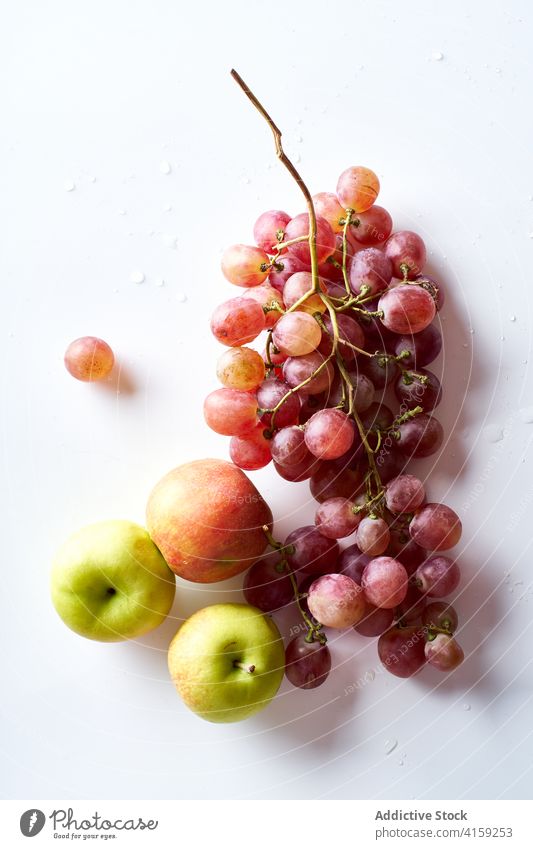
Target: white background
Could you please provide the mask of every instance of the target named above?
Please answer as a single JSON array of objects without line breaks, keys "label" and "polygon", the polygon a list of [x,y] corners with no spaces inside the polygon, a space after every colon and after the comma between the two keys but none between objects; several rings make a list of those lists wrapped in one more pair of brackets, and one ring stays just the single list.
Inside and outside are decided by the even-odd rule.
[{"label": "white background", "polygon": [[[13,798],[525,798],[531,794],[531,610],[532,459],[526,455],[533,433],[530,349],[533,200],[531,76],[532,13],[528,3],[402,2],[183,3],[141,0],[33,2],[4,4],[0,29],[2,368],[2,701],[2,796]],[[420,230],[431,252],[429,266],[445,287],[443,376],[445,396],[438,414],[449,436],[441,457],[417,464],[433,500],[445,500],[461,514],[465,533],[457,549],[464,575],[457,601],[467,662],[449,679],[427,670],[407,682],[381,673],[373,641],[332,634],[335,669],[325,687],[306,693],[285,686],[270,708],[242,725],[217,726],[202,722],[184,708],[167,676],[166,648],[181,619],[208,601],[241,599],[238,580],[214,588],[180,584],[172,618],[147,639],[111,646],[88,642],[65,629],[49,602],[48,571],[54,549],[77,527],[102,518],[125,517],[142,522],[147,494],[162,474],[189,458],[227,455],[227,440],[208,431],[202,416],[202,399],[216,384],[214,369],[219,347],[210,336],[207,317],[218,302],[237,294],[218,271],[222,247],[249,239],[258,213],[276,206],[295,214],[304,208],[297,190],[275,159],[269,131],[228,75],[236,67],[272,111],[312,191],[334,190],[338,173],[352,163],[375,168],[382,182],[381,202],[391,210],[396,226]],[[121,367],[104,386],[77,383],[63,369],[62,353],[72,338],[98,334],[112,344]],[[313,517],[307,484],[287,485],[269,468],[251,475],[274,510],[279,537]],[[130,281],[136,270],[147,277],[141,286]],[[163,159],[172,164],[169,176],[160,172]]]}]

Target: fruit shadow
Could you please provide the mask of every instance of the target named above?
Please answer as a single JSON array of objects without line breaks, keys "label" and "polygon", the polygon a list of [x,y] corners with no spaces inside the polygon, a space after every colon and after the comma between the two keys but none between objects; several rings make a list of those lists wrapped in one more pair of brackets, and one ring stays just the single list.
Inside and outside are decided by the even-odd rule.
[{"label": "fruit shadow", "polygon": [[132,396],[136,391],[137,387],[131,372],[128,368],[119,363],[112,371],[107,381],[102,382],[100,385],[104,391],[114,395]]}]

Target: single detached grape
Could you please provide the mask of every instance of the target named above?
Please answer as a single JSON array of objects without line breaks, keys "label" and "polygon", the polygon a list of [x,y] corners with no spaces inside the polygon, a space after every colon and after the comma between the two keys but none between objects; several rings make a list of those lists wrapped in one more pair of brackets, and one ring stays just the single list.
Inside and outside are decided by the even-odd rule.
[{"label": "single detached grape", "polygon": [[273,552],[257,562],[246,572],[243,583],[243,594],[247,603],[252,605],[267,613],[277,610],[291,603],[294,598],[293,587],[286,568],[281,563],[281,558],[278,553]]},{"label": "single detached grape", "polygon": [[382,607],[388,609],[394,608],[402,602],[406,595],[408,586],[408,576],[406,570],[400,562],[389,557],[384,556],[372,559],[365,568],[362,577],[362,586],[366,600],[376,607]]},{"label": "single detached grape", "polygon": [[332,409],[325,409],[317,412],[310,418],[305,427],[305,441],[309,450],[313,455],[322,459],[330,460],[338,458],[348,451],[354,442],[356,431],[354,422],[343,411]]},{"label": "single detached grape", "polygon": [[412,284],[401,284],[387,290],[380,298],[378,304],[378,309],[383,311],[382,322],[386,328],[398,334],[413,334],[424,330],[434,318],[436,310],[435,302],[431,295],[422,287]]},{"label": "single detached grape", "polygon": [[433,639],[429,638],[425,646],[425,656],[428,663],[432,666],[444,672],[450,671],[454,669],[462,663],[464,659],[464,654],[463,650],[454,637],[443,634],[437,634]]},{"label": "single detached grape", "polygon": [[304,634],[300,634],[288,643],[285,654],[286,667],[285,672],[287,678],[293,686],[303,689],[313,689],[324,683],[331,669],[331,656],[328,647],[317,641],[307,642]]},{"label": "single detached grape", "polygon": [[235,297],[219,305],[214,311],[211,318],[211,330],[216,339],[223,344],[231,347],[244,345],[254,340],[265,327],[265,315],[261,306],[253,299],[242,297]]},{"label": "single detached grape", "polygon": [[377,205],[373,205],[365,212],[359,214],[355,217],[355,221],[351,225],[351,233],[360,244],[367,245],[379,245],[384,243],[389,237],[392,231],[392,219],[388,211],[382,207]]},{"label": "single detached grape", "polygon": [[344,467],[336,461],[326,461],[321,463],[319,468],[311,478],[309,484],[311,493],[314,499],[321,504],[331,498],[345,498],[350,499],[360,492],[363,485],[363,479],[359,470],[348,467]]},{"label": "single detached grape", "polygon": [[450,595],[458,587],[460,580],[460,570],[456,562],[445,556],[439,555],[429,558],[419,566],[414,576],[415,583],[421,590],[429,596],[440,598]]},{"label": "single detached grape", "polygon": [[91,336],[75,339],[68,347],[64,356],[64,364],[69,373],[78,380],[85,382],[95,382],[105,379],[110,373],[114,364],[114,354],[109,345],[102,339]]},{"label": "single detached grape", "polygon": [[457,613],[453,607],[445,602],[435,601],[426,606],[422,614],[422,622],[429,627],[445,629],[453,633],[457,629],[458,623],[458,618]]},{"label": "single detached grape", "polygon": [[264,379],[265,375],[265,366],[263,360],[256,350],[245,347],[228,348],[220,357],[217,364],[217,376],[220,382],[228,388],[247,391],[257,388]]},{"label": "single detached grape", "polygon": [[402,356],[401,363],[402,367],[410,369],[419,369],[429,364],[436,359],[442,348],[442,336],[440,330],[433,324],[431,324],[423,330],[413,335],[402,336],[397,339],[394,348],[394,352],[396,356]]},{"label": "single detached grape", "polygon": [[[335,234],[327,221],[317,214],[316,219],[317,228],[316,239],[316,247],[317,259],[319,263],[323,262],[334,252],[336,244],[335,238]],[[309,220],[307,212],[298,215],[289,222],[285,231],[285,238],[287,241],[309,235]],[[292,244],[289,248],[289,253],[304,263],[310,263],[310,259],[309,242],[306,240]]]},{"label": "single detached grape", "polygon": [[[426,369],[420,368],[416,372],[404,371],[397,379],[394,386],[394,391],[399,402],[409,409],[419,405],[427,412],[431,411],[439,404],[442,397],[442,391],[440,382],[434,374]],[[423,382],[420,377],[425,378]]]},{"label": "single detached grape", "polygon": [[257,413],[257,400],[252,394],[232,389],[222,388],[209,393],[204,402],[204,414],[205,420],[209,427],[217,433],[228,436],[246,436],[254,429],[258,422]]},{"label": "single detached grape", "polygon": [[243,436],[232,436],[229,447],[229,451],[230,457],[233,463],[240,468],[247,471],[256,470],[265,467],[272,460],[270,441],[264,436],[265,430],[264,425],[258,424],[252,431]]},{"label": "single detached grape", "polygon": [[[329,389],[334,375],[333,364],[318,351],[314,351],[304,356],[288,357],[283,366],[283,376],[286,383],[293,388],[298,387],[298,394],[302,396],[319,394]],[[300,314],[309,318],[306,314]],[[304,381],[305,385],[301,386]]]},{"label": "single detached grape", "polygon": [[358,213],[364,212],[370,208],[378,197],[380,187],[379,180],[376,174],[368,168],[361,166],[351,166],[340,175],[337,185],[336,192],[340,205],[345,209],[350,209]]},{"label": "single detached grape", "polygon": [[394,619],[394,614],[392,609],[380,608],[372,605],[367,602],[364,616],[354,627],[355,631],[365,637],[374,637],[379,636],[389,629],[393,623]]},{"label": "single detached grape", "polygon": [[265,251],[258,247],[239,244],[228,247],[224,252],[221,261],[222,271],[227,280],[235,285],[242,287],[251,287],[263,283],[267,278],[269,270],[269,259]]},{"label": "single detached grape", "polygon": [[[302,297],[312,290],[313,282],[311,273],[307,271],[301,271],[294,274],[287,279],[283,289],[283,301],[287,309],[291,308],[295,304],[302,299]],[[296,310],[306,312],[312,315],[317,312],[323,313],[326,309],[326,305],[319,294],[310,294],[305,300]],[[326,291],[326,287],[323,281],[319,279],[319,286],[322,291]]]},{"label": "single detached grape", "polygon": [[337,541],[325,538],[314,526],[303,526],[290,533],[286,539],[284,545],[294,547],[294,551],[286,553],[289,563],[294,570],[313,575],[321,575],[336,571],[337,563],[339,556],[339,547]]},{"label": "single detached grape", "polygon": [[378,643],[378,655],[385,668],[394,675],[404,678],[412,676],[424,666],[426,660],[425,655],[426,632],[424,627],[419,625],[403,627],[393,627],[380,636]]},{"label": "single detached grape", "polygon": [[316,620],[327,627],[343,629],[352,626],[358,622],[364,615],[366,606],[362,588],[346,575],[338,574],[330,574],[319,577],[310,587],[307,602],[309,610]]},{"label": "single detached grape", "polygon": [[318,507],[315,517],[315,524],[322,535],[332,539],[340,539],[351,535],[356,529],[360,522],[362,517],[360,513],[356,514],[353,510],[354,505],[352,501],[342,497],[337,497],[326,500]]},{"label": "single detached grape", "polygon": [[367,295],[377,295],[386,289],[391,281],[393,272],[392,264],[389,258],[380,250],[374,247],[370,247],[357,253],[351,262],[349,276],[350,287],[355,294],[359,295],[363,286],[367,287]]},{"label": "single detached grape", "polygon": [[411,231],[399,231],[390,236],[385,245],[385,253],[392,262],[394,276],[401,279],[405,277],[413,281],[417,275],[420,274],[426,261],[426,250],[424,242],[419,235]]},{"label": "single detached grape", "polygon": [[462,527],[460,519],[454,511],[446,505],[438,503],[429,503],[419,509],[415,515],[409,526],[409,532],[412,539],[423,548],[433,551],[449,550],[459,542],[462,532]]},{"label": "single detached grape", "polygon": [[284,237],[285,229],[290,220],[290,216],[285,212],[278,210],[270,210],[261,214],[254,224],[253,233],[256,244],[264,251],[268,254],[274,254],[273,246],[284,241]]},{"label": "single detached grape", "polygon": [[437,452],[441,446],[444,438],[444,432],[442,426],[438,420],[432,416],[421,413],[401,424],[397,429],[398,437],[396,443],[397,447],[407,456],[418,458],[430,456]]},{"label": "single detached grape", "polygon": [[282,428],[275,433],[271,441],[271,451],[272,457],[277,464],[284,466],[294,466],[307,461],[311,460],[311,455],[306,446],[303,432],[301,428],[295,425]]},{"label": "single detached grape", "polygon": [[375,557],[384,553],[389,545],[390,535],[389,529],[387,524],[383,519],[379,518],[374,519],[366,516],[361,522],[357,529],[356,542],[360,550],[364,553],[370,556]]},{"label": "single detached grape", "polygon": [[310,314],[296,311],[282,316],[274,327],[272,339],[275,345],[281,352],[291,357],[304,355],[313,352],[320,344],[322,333],[317,321]]},{"label": "single detached grape", "polygon": [[344,225],[340,222],[345,218],[346,213],[340,204],[335,194],[328,192],[321,192],[313,195],[313,202],[316,214],[326,220],[335,233],[341,233]]},{"label": "single detached grape", "polygon": [[270,427],[272,423],[272,413],[268,411],[273,409],[285,398],[275,415],[275,426],[280,428],[297,423],[300,409],[300,400],[295,393],[291,394],[291,387],[282,380],[270,377],[263,381],[257,389],[257,406],[263,411],[260,416],[261,421],[266,427]]},{"label": "single detached grape", "polygon": [[424,484],[419,479],[412,475],[407,474],[396,477],[387,484],[385,490],[385,502],[389,510],[395,514],[407,513],[412,512],[424,502],[425,496]]},{"label": "single detached grape", "polygon": [[242,297],[254,299],[261,307],[265,315],[265,327],[270,330],[277,322],[281,316],[284,309],[284,302],[281,293],[268,283],[266,283],[247,290]]}]

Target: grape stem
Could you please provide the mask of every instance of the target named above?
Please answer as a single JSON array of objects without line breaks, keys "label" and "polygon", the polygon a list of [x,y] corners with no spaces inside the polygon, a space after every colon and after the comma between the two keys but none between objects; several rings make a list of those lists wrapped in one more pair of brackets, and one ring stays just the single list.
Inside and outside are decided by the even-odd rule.
[{"label": "grape stem", "polygon": [[301,604],[302,595],[299,591],[294,573],[288,562],[286,555],[294,551],[294,546],[285,546],[273,537],[268,526],[264,525],[262,529],[268,541],[269,545],[279,553],[282,559],[278,565],[283,567],[283,571],[286,571],[291,582],[294,597],[302,619],[308,630],[306,641],[309,642],[317,641],[324,646],[328,639],[322,631],[322,625],[311,620],[306,613]]}]

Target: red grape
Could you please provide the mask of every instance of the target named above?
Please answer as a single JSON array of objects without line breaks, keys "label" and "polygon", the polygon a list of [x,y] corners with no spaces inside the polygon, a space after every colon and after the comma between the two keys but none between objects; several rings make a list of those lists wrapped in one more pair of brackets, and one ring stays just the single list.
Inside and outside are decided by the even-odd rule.
[{"label": "red grape", "polygon": [[322,333],[317,321],[310,315],[305,312],[296,311],[282,316],[274,327],[272,339],[275,345],[281,352],[289,356],[299,356],[311,353],[317,348],[321,340]]},{"label": "red grape", "polygon": [[352,534],[356,529],[360,522],[362,517],[360,513],[354,513],[354,503],[348,499],[341,497],[335,497],[327,500],[321,503],[316,512],[315,519],[315,523],[320,533],[328,538],[334,539],[338,539],[346,537]]},{"label": "red grape", "polygon": [[[284,302],[280,292],[279,292],[268,283],[264,283],[249,290],[244,294],[244,298],[250,298],[256,301],[261,307],[265,315],[265,327],[268,329],[272,328],[278,321],[282,314],[280,310],[284,310]],[[276,304],[280,309],[275,306]]]},{"label": "red grape", "polygon": [[399,371],[399,367],[393,358],[389,355],[379,353],[371,357],[364,357],[361,366],[362,371],[370,380],[376,389],[382,389],[397,378]]},{"label": "red grape", "polygon": [[418,285],[427,290],[435,300],[437,313],[441,310],[444,304],[445,298],[444,290],[441,283],[436,281],[424,274],[420,274],[415,278]]},{"label": "red grape", "polygon": [[361,166],[352,166],[341,173],[337,185],[336,192],[340,205],[345,209],[351,209],[358,213],[364,212],[372,206],[378,195],[380,187],[377,175],[368,168]]},{"label": "red grape", "polygon": [[386,485],[385,492],[385,502],[389,510],[395,514],[408,513],[413,511],[423,503],[425,498],[425,492],[423,483],[417,478],[412,475],[404,474],[393,479]]},{"label": "red grape", "polygon": [[206,422],[211,429],[217,433],[229,436],[248,436],[258,423],[257,412],[257,400],[255,396],[247,392],[226,388],[222,388],[209,393],[204,402],[204,415]]},{"label": "red grape", "polygon": [[[283,375],[287,384],[293,388],[299,387],[305,381],[309,381],[299,389],[299,395],[319,394],[328,389],[332,381],[334,373],[333,365],[319,352],[315,351],[304,356],[289,357],[283,365]],[[305,316],[307,314],[299,314]]]},{"label": "red grape", "polygon": [[443,429],[439,421],[432,416],[421,413],[401,424],[397,429],[399,436],[397,440],[397,447],[409,457],[420,458],[430,456],[437,452],[441,446],[444,438]]},{"label": "red grape", "polygon": [[310,418],[305,427],[305,441],[309,450],[313,455],[322,459],[330,460],[338,458],[350,449],[354,441],[356,430],[353,420],[340,410],[330,409],[325,409],[317,412]]},{"label": "red grape", "polygon": [[[334,232],[326,220],[317,215],[316,218],[317,229],[316,238],[316,247],[317,259],[319,263],[323,262],[334,252],[336,244]],[[287,241],[304,236],[308,235],[309,231],[309,219],[307,213],[303,213],[290,220],[285,231],[285,238]],[[289,246],[289,253],[294,256],[302,262],[306,263],[310,263],[310,254],[308,241],[302,241]]]},{"label": "red grape", "polygon": [[256,470],[265,467],[272,460],[270,441],[264,437],[264,425],[258,424],[252,431],[244,436],[232,436],[229,447],[229,454],[233,463],[240,468],[247,471]]},{"label": "red grape", "polygon": [[360,295],[362,286],[368,287],[367,295],[376,295],[384,291],[392,280],[392,264],[388,257],[380,250],[372,246],[357,253],[351,262],[349,276],[350,287],[356,295]]},{"label": "red grape", "polygon": [[425,665],[425,639],[426,635],[425,627],[418,625],[403,627],[393,627],[380,636],[378,643],[378,652],[381,662],[390,673],[403,678],[410,677],[420,670]]},{"label": "red grape", "polygon": [[431,503],[419,508],[409,526],[409,532],[412,539],[423,548],[434,551],[448,550],[458,543],[462,532],[462,527],[460,519],[454,511],[446,505],[438,503]]},{"label": "red grape", "polygon": [[225,249],[221,262],[222,271],[227,280],[235,285],[243,287],[251,287],[263,283],[267,278],[269,270],[269,259],[265,251],[258,247],[236,244]]},{"label": "red grape", "polygon": [[329,499],[338,497],[351,498],[358,493],[363,485],[362,476],[358,470],[345,467],[336,461],[326,462],[321,463],[319,468],[310,479],[310,490],[315,500],[321,503]]},{"label": "red grape", "polygon": [[274,461],[274,467],[279,476],[288,481],[293,482],[300,482],[311,478],[316,472],[320,466],[320,460],[311,456],[298,464],[290,465],[281,465]]},{"label": "red grape", "polygon": [[357,531],[356,542],[360,550],[364,553],[374,557],[383,554],[386,550],[389,544],[390,534],[387,523],[381,518],[375,518],[365,517],[358,526]]},{"label": "red grape", "polygon": [[366,606],[362,588],[347,576],[338,573],[321,576],[310,585],[307,601],[308,608],[315,619],[327,627],[341,629],[353,626],[364,616]]},{"label": "red grape", "polygon": [[282,428],[275,433],[271,441],[271,449],[272,457],[277,464],[284,466],[294,466],[312,459],[311,455],[306,446],[303,431],[299,426],[293,425]]},{"label": "red grape", "polygon": [[313,689],[324,683],[331,669],[331,656],[328,646],[317,641],[307,642],[304,635],[300,634],[287,644],[285,656],[286,664],[285,673],[288,680],[295,686],[302,689]]},{"label": "red grape", "polygon": [[214,311],[211,318],[211,331],[218,341],[230,347],[244,345],[254,340],[265,327],[266,320],[262,307],[255,301],[249,298],[241,297],[235,297],[219,305]]},{"label": "red grape", "polygon": [[[365,343],[364,334],[359,324],[351,317],[340,313],[337,318],[339,333],[339,339],[344,340],[350,344],[344,344],[341,342],[338,346],[338,352],[346,363],[353,361],[358,354],[350,345],[363,349]],[[333,326],[330,318],[327,315],[323,320],[327,332],[323,334],[318,350],[326,355],[331,353],[333,346]]]},{"label": "red grape", "polygon": [[375,606],[390,609],[400,604],[406,596],[408,585],[408,576],[406,570],[400,562],[390,557],[382,556],[372,559],[365,568],[363,572],[361,585],[364,591],[366,600]]},{"label": "red grape", "polygon": [[[263,381],[259,386],[257,390],[257,405],[261,410],[266,411],[274,409],[281,400],[290,392],[291,388],[288,384],[281,380],[271,377]],[[275,425],[279,428],[294,424],[298,421],[298,417],[300,409],[300,400],[295,392],[289,395],[275,414]],[[272,413],[268,412],[262,412],[259,419],[268,427],[272,425]]]},{"label": "red grape", "polygon": [[390,628],[394,620],[394,614],[392,609],[380,608],[370,604],[367,602],[364,616],[354,627],[355,631],[365,637],[374,637],[379,636]]},{"label": "red grape", "polygon": [[382,207],[377,205],[373,205],[365,212],[358,214],[351,226],[352,235],[356,238],[358,242],[364,245],[376,245],[384,243],[390,235],[392,230],[392,219],[388,211]]},{"label": "red grape", "polygon": [[[295,304],[305,295],[312,290],[313,283],[311,273],[307,271],[301,271],[294,274],[287,279],[283,291],[283,300],[287,309],[291,308]],[[326,305],[319,294],[311,294],[306,299],[296,310],[306,312],[312,315],[317,312],[323,313],[326,309]],[[319,279],[319,284],[321,291],[326,291],[325,283]]]},{"label": "red grape", "polygon": [[356,583],[361,584],[363,571],[371,560],[369,556],[361,552],[357,545],[353,544],[342,551],[338,564],[338,571],[351,577]]},{"label": "red grape", "polygon": [[335,233],[341,233],[344,225],[339,222],[345,218],[346,212],[339,203],[336,195],[329,192],[321,192],[313,195],[313,202],[316,214],[328,222],[330,226]]},{"label": "red grape", "polygon": [[294,546],[294,552],[286,555],[292,569],[314,575],[326,574],[330,572],[336,571],[336,566],[339,555],[339,547],[337,541],[325,538],[314,526],[303,526],[290,533],[285,541],[284,546]]},{"label": "red grape", "polygon": [[[397,379],[394,388],[395,393],[397,398],[400,403],[406,405],[410,409],[418,405],[423,407],[424,411],[428,412],[432,410],[440,403],[442,396],[442,391],[440,382],[434,374],[426,369],[421,368],[414,374],[408,371],[403,372]],[[427,378],[425,382],[420,381],[418,375]]]},{"label": "red grape", "polygon": [[460,571],[456,562],[445,556],[440,555],[431,557],[421,564],[418,568],[414,576],[415,583],[421,590],[429,596],[440,598],[450,595],[458,587],[460,580]]},{"label": "red grape", "polygon": [[227,350],[220,357],[217,364],[217,376],[221,383],[228,388],[248,391],[256,388],[265,378],[265,367],[264,362],[260,355],[253,349],[244,347],[235,347]]},{"label": "red grape", "polygon": [[406,595],[402,602],[395,608],[395,618],[406,624],[411,624],[420,623],[427,601],[423,593],[415,586],[409,583]]},{"label": "red grape", "polygon": [[252,565],[245,575],[243,582],[243,592],[246,602],[268,613],[289,605],[294,599],[293,587],[286,568],[281,567],[281,558],[278,552],[272,552]]},{"label": "red grape", "polygon": [[425,329],[433,320],[436,311],[435,302],[431,296],[426,290],[415,284],[401,284],[388,290],[379,298],[378,309],[384,312],[382,320],[384,326],[395,333],[404,335],[416,333]]},{"label": "red grape", "polygon": [[261,214],[254,224],[253,233],[256,244],[268,254],[274,253],[273,246],[284,241],[285,228],[291,219],[287,213],[279,210],[270,210]]},{"label": "red grape", "polygon": [[436,359],[441,350],[442,344],[442,336],[440,331],[434,324],[430,324],[423,330],[414,335],[400,336],[395,343],[394,352],[397,357],[406,351],[410,355],[402,358],[401,365],[405,368],[412,368],[419,369],[427,365]]},{"label": "red grape", "polygon": [[454,637],[443,634],[437,634],[433,639],[429,639],[425,646],[425,656],[428,663],[439,670],[445,672],[453,670],[463,662],[464,658],[464,654],[463,650]]},{"label": "red grape", "polygon": [[285,254],[274,261],[273,268],[269,276],[268,281],[271,286],[282,293],[287,279],[295,273],[300,271],[307,270],[307,265],[299,260],[293,255]]},{"label": "red grape", "polygon": [[85,382],[95,382],[105,379],[110,373],[114,364],[114,355],[112,350],[106,342],[98,337],[86,336],[74,340],[68,347],[64,356],[64,364],[69,373],[78,380]]},{"label": "red grape", "polygon": [[458,617],[454,608],[445,602],[435,601],[426,606],[422,614],[422,622],[431,629],[431,627],[445,629],[453,633],[456,629],[458,625]]},{"label": "red grape", "polygon": [[424,242],[419,235],[411,231],[398,231],[389,237],[385,245],[385,253],[392,262],[394,276],[398,278],[403,278],[406,270],[408,280],[413,280],[421,272],[426,261],[426,250]]}]

